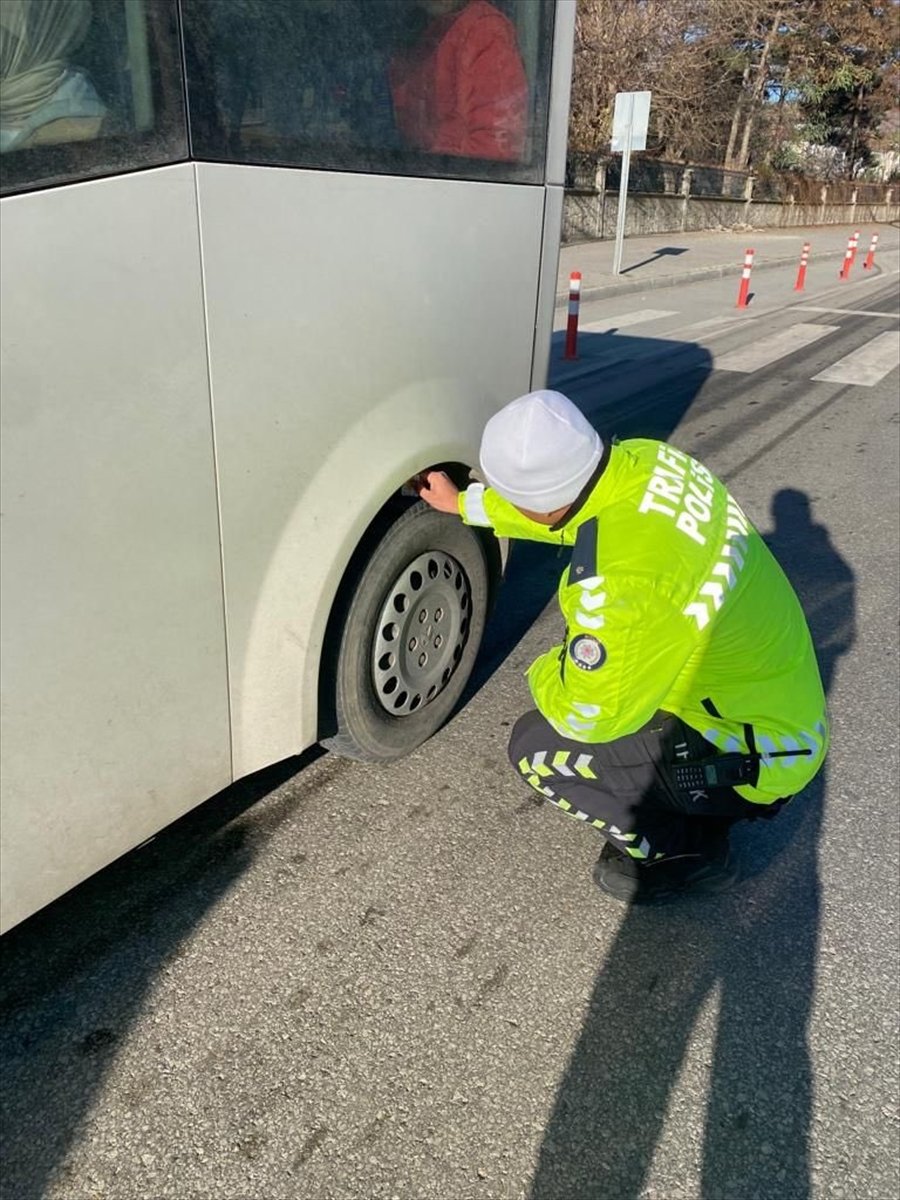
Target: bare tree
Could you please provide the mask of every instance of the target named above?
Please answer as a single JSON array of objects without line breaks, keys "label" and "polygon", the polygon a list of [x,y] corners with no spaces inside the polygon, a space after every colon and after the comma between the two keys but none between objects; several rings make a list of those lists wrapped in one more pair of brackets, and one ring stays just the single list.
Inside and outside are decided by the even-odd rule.
[{"label": "bare tree", "polygon": [[613,100],[617,91],[650,89],[653,93],[648,153],[678,161],[715,162],[737,169],[768,163],[800,136],[796,130],[802,116],[807,139],[842,148],[853,170],[864,159],[865,149],[891,101],[890,75],[897,62],[898,0],[578,0],[569,147],[594,154],[606,148],[610,134]]}]

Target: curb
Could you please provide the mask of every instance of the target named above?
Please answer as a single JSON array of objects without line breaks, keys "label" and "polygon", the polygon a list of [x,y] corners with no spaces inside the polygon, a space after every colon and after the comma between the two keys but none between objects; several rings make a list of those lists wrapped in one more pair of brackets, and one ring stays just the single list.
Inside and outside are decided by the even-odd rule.
[{"label": "curb", "polygon": [[[618,282],[581,289],[580,301],[604,299],[618,294],[639,291],[657,290],[707,279],[738,275],[743,271],[742,262],[737,264],[724,264],[693,269],[643,280],[622,280]],[[753,270],[757,271],[797,265],[797,255],[787,258],[771,259],[754,264]],[[826,251],[816,255],[816,262],[844,259],[846,248],[835,251]],[[555,309],[566,308],[568,304],[568,291],[556,294]]]}]

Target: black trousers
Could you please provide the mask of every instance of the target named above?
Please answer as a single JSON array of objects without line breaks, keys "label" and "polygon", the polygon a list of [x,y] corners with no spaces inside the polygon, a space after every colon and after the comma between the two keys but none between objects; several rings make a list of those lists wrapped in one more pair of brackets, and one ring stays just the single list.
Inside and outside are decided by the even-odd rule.
[{"label": "black trousers", "polygon": [[511,763],[540,795],[567,813],[595,828],[616,847],[640,862],[690,853],[701,853],[709,838],[729,823],[742,819],[775,815],[789,797],[764,806],[748,802],[729,786],[684,794],[674,787],[671,767],[679,761],[696,760],[717,755],[717,748],[674,715],[660,712],[639,731],[607,743],[584,743],[562,737],[537,710],[523,714],[512,730],[508,750]]}]

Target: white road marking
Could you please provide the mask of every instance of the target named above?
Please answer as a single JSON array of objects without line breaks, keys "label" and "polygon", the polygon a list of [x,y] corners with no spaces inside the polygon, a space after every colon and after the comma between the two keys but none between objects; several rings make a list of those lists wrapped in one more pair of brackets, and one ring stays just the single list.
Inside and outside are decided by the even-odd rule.
[{"label": "white road marking", "polygon": [[694,340],[690,338],[686,338],[685,335],[704,332],[706,339],[746,325],[751,318],[742,317],[738,318],[730,315],[714,317],[666,331],[662,336],[668,339]]},{"label": "white road marking", "polygon": [[629,312],[580,325],[579,332],[604,332],[629,326],[657,320],[676,315],[675,311],[647,309]]},{"label": "white road marking", "polygon": [[787,328],[771,337],[759,340],[726,354],[720,358],[714,358],[714,369],[746,373],[751,373],[796,351],[830,333],[837,331],[838,327],[815,324],[798,323]]},{"label": "white road marking", "polygon": [[886,375],[900,364],[900,332],[888,331],[882,333],[815,376],[812,380],[870,387],[881,381]]},{"label": "white road marking", "polygon": [[900,319],[900,312],[884,312],[864,310],[858,310],[842,308],[832,308],[808,305],[803,305],[802,310],[804,312],[837,313],[846,315],[865,316],[894,320]]}]

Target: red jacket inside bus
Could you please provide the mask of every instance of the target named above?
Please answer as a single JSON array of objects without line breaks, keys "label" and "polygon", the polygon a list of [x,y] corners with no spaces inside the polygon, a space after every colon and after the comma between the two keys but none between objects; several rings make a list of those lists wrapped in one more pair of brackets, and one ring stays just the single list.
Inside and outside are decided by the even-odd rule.
[{"label": "red jacket inside bus", "polygon": [[409,145],[428,152],[506,161],[521,159],[524,150],[528,89],[513,23],[486,0],[470,0],[463,8],[441,15],[430,23],[416,47],[397,55],[390,66],[390,82],[398,128]]}]

